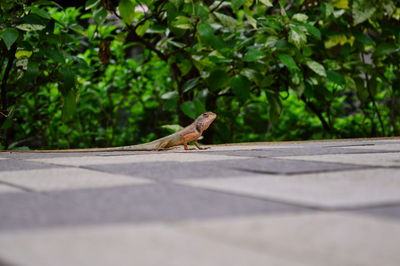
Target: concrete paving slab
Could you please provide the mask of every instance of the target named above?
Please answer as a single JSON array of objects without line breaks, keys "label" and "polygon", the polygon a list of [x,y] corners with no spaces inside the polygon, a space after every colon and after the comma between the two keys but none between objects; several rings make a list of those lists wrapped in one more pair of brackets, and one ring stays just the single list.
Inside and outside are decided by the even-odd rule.
[{"label": "concrete paving slab", "polygon": [[3,184],[0,184],[0,193],[13,192],[22,192],[24,191],[15,187]]},{"label": "concrete paving slab", "polygon": [[[188,232],[214,240],[244,248],[249,248],[284,258],[290,258],[308,265],[324,265],[328,266],[351,265],[376,266],[376,265],[397,266],[400,260],[400,254],[398,250],[398,244],[400,240],[400,224],[391,220],[379,219],[378,218],[338,213],[317,213],[307,214],[286,215],[270,217],[249,217],[238,219],[230,219],[210,221],[202,223],[195,222],[191,225],[182,225]],[[264,265],[272,265],[267,263]]]},{"label": "concrete paving slab", "polygon": [[375,153],[371,154],[342,154],[338,155],[330,154],[323,155],[297,156],[275,157],[277,158],[282,159],[308,161],[325,162],[338,163],[358,165],[377,166],[400,167],[400,153]]},{"label": "concrete paving slab", "polygon": [[360,149],[372,150],[391,151],[400,151],[400,143],[394,143],[386,144],[388,143],[380,144],[382,143],[378,143],[374,144],[365,146],[351,146],[341,147],[339,148],[346,149],[350,148],[353,149],[353,148]]},{"label": "concrete paving slab", "polygon": [[87,165],[85,167],[102,171],[122,174],[132,176],[141,176],[163,182],[169,181],[173,179],[220,177],[221,178],[225,177],[258,175],[263,174],[290,174],[332,171],[357,169],[366,168],[363,166],[345,164],[327,163],[289,160],[282,160],[271,158],[255,158],[249,159],[241,156],[242,160],[228,160],[195,162],[165,162],[110,164]]},{"label": "concrete paving slab", "polygon": [[257,214],[274,215],[279,213],[311,211],[309,209],[298,206],[229,194],[211,191],[173,184],[149,184],[145,185],[128,185],[117,187],[90,189],[51,191],[44,193],[0,193],[0,231],[7,231],[28,230],[42,228],[73,227],[87,225],[103,225],[115,223],[143,223],[181,221],[191,219],[201,220],[222,217],[233,217]]},{"label": "concrete paving slab", "polygon": [[161,265],[172,266],[182,266],[186,265],[195,266],[219,266],[223,265],[240,266],[263,266],[267,265],[282,266],[305,266],[307,265],[286,256],[275,256],[268,253],[241,246],[232,245],[223,241],[217,241],[201,235],[184,232],[179,227],[160,224],[152,224],[136,226],[116,224],[108,227],[90,227],[82,228],[18,233],[10,235],[6,234],[0,235],[0,256],[5,259],[20,266],[81,266],[94,265],[98,266],[123,265],[157,266]]},{"label": "concrete paving slab", "polygon": [[[373,149],[358,149],[359,146],[332,147],[328,147],[311,145],[300,149],[282,149],[278,148],[270,149],[267,148],[263,149],[247,150],[217,151],[212,150],[203,152],[205,153],[232,156],[238,156],[258,158],[270,158],[288,156],[298,156],[313,155],[336,154],[349,154],[372,153],[380,153],[385,152],[385,150]],[[371,145],[365,146],[370,147]]]},{"label": "concrete paving slab", "polygon": [[266,199],[305,205],[306,206],[324,208],[351,208],[381,205],[391,203],[400,203],[400,170],[394,169],[374,169],[372,170],[360,170],[337,172],[308,174],[292,176],[265,175],[256,177],[252,176],[246,177],[196,179],[176,180],[175,182],[192,186],[248,196],[258,197]]},{"label": "concrete paving slab", "polygon": [[165,162],[173,161],[182,162],[192,162],[211,161],[215,161],[233,159],[245,159],[241,157],[226,156],[224,155],[211,155],[191,152],[189,153],[183,152],[185,153],[177,153],[145,154],[136,155],[116,156],[92,156],[70,157],[45,158],[37,159],[25,159],[33,162],[40,162],[44,163],[61,165],[74,166],[82,166],[96,164],[110,164],[133,163]]},{"label": "concrete paving slab", "polygon": [[389,218],[395,220],[400,221],[400,204],[392,204],[390,205],[372,208],[367,208],[355,211],[359,214],[373,215],[373,216]]},{"label": "concrete paving slab", "polygon": [[299,149],[304,148],[304,146],[299,144],[289,144],[269,143],[265,143],[255,144],[248,143],[244,144],[236,144],[214,145],[205,145],[210,147],[210,149],[204,150],[201,151],[203,152],[207,152],[230,151],[255,150],[259,150],[290,149]]},{"label": "concrete paving slab", "polygon": [[3,159],[1,160],[0,161],[0,172],[5,171],[15,171],[22,170],[35,169],[54,168],[58,166],[53,165],[49,165],[44,163],[38,162],[32,162],[15,159]]},{"label": "concrete paving slab", "polygon": [[32,190],[37,191],[46,191],[71,189],[94,188],[141,184],[147,184],[152,182],[152,181],[137,177],[129,177],[121,175],[107,173],[85,169],[75,168],[52,168],[48,169],[23,170],[19,171],[8,171],[0,172],[0,182],[2,181]]}]

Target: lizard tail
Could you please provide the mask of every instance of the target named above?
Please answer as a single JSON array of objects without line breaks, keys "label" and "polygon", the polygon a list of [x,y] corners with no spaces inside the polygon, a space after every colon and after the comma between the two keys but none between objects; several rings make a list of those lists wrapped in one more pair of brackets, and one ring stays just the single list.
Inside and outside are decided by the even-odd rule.
[{"label": "lizard tail", "polygon": [[149,143],[126,146],[115,147],[101,148],[76,149],[72,149],[50,150],[6,150],[0,151],[0,153],[67,153],[88,152],[102,152],[123,151],[149,151],[158,150],[160,149],[157,144],[158,143],[153,143]]}]

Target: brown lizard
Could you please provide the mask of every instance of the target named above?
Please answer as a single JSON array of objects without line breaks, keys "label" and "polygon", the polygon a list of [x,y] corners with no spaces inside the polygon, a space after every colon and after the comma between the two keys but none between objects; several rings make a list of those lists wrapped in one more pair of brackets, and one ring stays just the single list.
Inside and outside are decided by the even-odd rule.
[{"label": "brown lizard", "polygon": [[171,147],[178,146],[183,144],[185,150],[189,150],[188,145],[189,142],[193,142],[198,149],[208,149],[201,147],[197,140],[203,133],[212,123],[216,119],[217,115],[212,112],[206,112],[199,116],[193,123],[179,131],[173,134],[167,136],[147,143],[135,145],[117,147],[103,148],[77,149],[55,150],[37,150],[17,151],[19,150],[5,151],[8,152],[75,152],[99,152],[122,151],[155,151],[166,149]]}]

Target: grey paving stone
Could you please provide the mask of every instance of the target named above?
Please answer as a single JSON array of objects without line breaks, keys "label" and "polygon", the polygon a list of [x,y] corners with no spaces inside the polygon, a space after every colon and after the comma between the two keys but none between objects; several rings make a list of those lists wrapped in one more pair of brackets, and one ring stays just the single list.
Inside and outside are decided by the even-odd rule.
[{"label": "grey paving stone", "polygon": [[129,155],[121,156],[89,156],[89,155],[77,157],[62,157],[52,158],[30,159],[26,159],[26,160],[45,163],[52,164],[71,166],[84,166],[94,164],[104,164],[139,163],[166,162],[177,162],[181,163],[188,162],[214,161],[227,160],[229,159],[234,160],[245,159],[241,157],[237,157],[222,155],[213,155],[201,153],[166,153],[156,154],[152,154]]},{"label": "grey paving stone", "polygon": [[[11,185],[11,187],[9,184],[5,184],[0,181],[0,193],[13,192],[20,192],[24,191],[16,187]],[[1,175],[1,171],[0,173]]]},{"label": "grey paving stone", "polygon": [[17,266],[14,264],[9,263],[11,262],[7,262],[1,258],[0,259],[0,266]]},{"label": "grey paving stone", "polygon": [[0,181],[8,184],[12,184],[18,187],[22,187],[28,190],[39,191],[44,191],[72,189],[91,188],[93,189],[101,187],[107,187],[140,184],[147,184],[152,182],[143,178],[122,176],[122,175],[99,172],[86,169],[74,168],[67,168],[36,169],[15,171],[4,171],[0,172]]},{"label": "grey paving stone", "polygon": [[[249,157],[264,158],[270,158],[286,156],[295,156],[312,155],[335,154],[356,154],[373,153],[377,153],[388,152],[384,149],[369,149],[367,148],[363,149],[359,148],[360,146],[333,147],[313,146],[315,147],[305,146],[304,148],[294,149],[285,149],[277,148],[273,149],[263,148],[249,150],[225,151],[221,151],[215,150],[205,151],[205,153],[222,155],[237,156]],[[365,147],[371,147],[370,145]]]},{"label": "grey paving stone", "polygon": [[400,170],[396,169],[373,169],[371,170],[361,170],[317,173],[289,176],[275,175],[253,176],[245,177],[194,179],[188,179],[176,181],[182,184],[190,185],[195,187],[204,188],[233,193],[243,195],[257,197],[296,204],[327,209],[352,208],[400,203]]},{"label": "grey paving stone", "polygon": [[[6,158],[29,159],[52,158],[65,157],[70,157],[93,156],[120,156],[127,155],[156,153],[161,153],[156,151],[125,151],[121,152],[64,152],[26,152],[0,152],[0,158]],[[166,151],[161,151],[162,154]]]},{"label": "grey paving stone", "polygon": [[400,167],[400,153],[392,152],[388,152],[386,153],[348,154],[341,154],[339,155],[333,154],[316,155],[302,156],[276,157],[282,159],[299,160],[304,161],[325,162],[338,163],[358,165],[373,166],[399,167]]},{"label": "grey paving stone", "polygon": [[161,181],[167,181],[171,179],[199,178],[214,177],[224,177],[256,175],[268,173],[269,174],[293,174],[308,173],[326,171],[333,171],[366,168],[362,166],[356,166],[345,164],[329,163],[313,162],[290,160],[284,160],[268,158],[254,158],[252,159],[230,160],[195,162],[161,162],[143,163],[109,164],[87,165],[86,168],[133,176],[138,176],[155,179]]},{"label": "grey paving stone", "polygon": [[190,219],[210,219],[218,217],[230,217],[255,214],[274,214],[286,212],[308,211],[308,209],[291,205],[250,198],[172,184],[151,184],[95,189],[91,189],[64,191],[51,191],[44,194],[34,193],[0,193],[0,231],[43,228],[66,227],[88,225],[118,223],[138,223],[168,221],[178,221]]},{"label": "grey paving stone", "polygon": [[123,265],[158,266],[162,265],[171,266],[220,266],[224,265],[235,266],[263,266],[267,265],[282,266],[310,266],[286,256],[278,256],[271,254],[267,250],[263,251],[236,245],[180,230],[179,226],[161,224],[133,225],[115,224],[105,227],[97,226],[58,230],[28,232],[10,235],[4,234],[0,236],[0,255],[16,263],[20,266],[84,266],[94,265],[99,266]]},{"label": "grey paving stone", "polygon": [[361,149],[371,150],[388,151],[396,151],[400,152],[400,143],[376,143],[376,144],[365,146],[345,146],[340,148],[345,149],[352,148]]},{"label": "grey paving stone", "polygon": [[309,214],[289,214],[266,217],[244,217],[240,219],[229,219],[210,221],[199,223],[195,221],[190,225],[182,225],[191,233],[239,246],[243,248],[250,247],[256,250],[283,257],[290,258],[308,265],[329,266],[348,265],[377,266],[375,265],[398,266],[400,259],[400,252],[398,252],[398,244],[400,240],[400,223],[390,220],[380,219],[369,216],[363,216],[339,213],[311,213]]},{"label": "grey paving stone", "polygon": [[372,215],[380,217],[389,218],[399,221],[400,221],[400,204],[396,204],[398,205],[391,205],[380,207],[371,207],[356,211],[355,212],[359,214],[363,214]]},{"label": "grey paving stone", "polygon": [[37,162],[32,162],[15,159],[3,159],[1,160],[0,161],[0,172],[3,171],[13,171],[24,170],[35,169],[54,168],[58,167],[60,166],[51,165],[43,163]]}]

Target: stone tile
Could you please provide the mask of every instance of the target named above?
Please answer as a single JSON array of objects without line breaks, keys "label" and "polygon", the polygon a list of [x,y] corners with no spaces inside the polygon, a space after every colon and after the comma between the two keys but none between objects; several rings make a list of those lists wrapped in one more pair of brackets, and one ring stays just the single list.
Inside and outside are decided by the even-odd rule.
[{"label": "stone tile", "polygon": [[[397,266],[400,260],[400,252],[398,252],[398,244],[400,240],[400,223],[391,220],[377,219],[371,217],[337,213],[317,213],[307,214],[287,215],[268,217],[246,217],[239,219],[229,219],[209,221],[202,223],[194,222],[190,225],[183,225],[188,232],[211,239],[244,248],[248,248],[285,258],[289,258],[307,265],[324,265],[328,266],[351,265],[376,266],[376,265]],[[264,265],[272,265],[267,263]]]},{"label": "stone tile", "polygon": [[94,265],[98,266],[123,265],[157,266],[161,265],[174,266],[219,266],[223,265],[238,266],[263,266],[267,265],[282,266],[306,266],[306,265],[287,256],[276,256],[265,250],[257,250],[241,245],[234,245],[223,241],[219,241],[183,230],[178,226],[159,224],[149,224],[137,226],[116,224],[105,227],[94,226],[70,229],[29,232],[0,235],[0,256],[20,266],[81,266]]},{"label": "stone tile", "polygon": [[285,159],[306,161],[325,162],[338,163],[359,165],[376,166],[391,166],[400,167],[400,153],[375,153],[369,154],[342,154],[338,155],[332,154],[321,155],[309,156],[296,156],[276,157],[280,159]]},{"label": "stone tile", "polygon": [[400,153],[400,143],[397,143],[383,144],[378,143],[376,144],[361,146],[349,146],[339,147],[343,149],[351,148],[371,150],[390,151],[399,151]]},{"label": "stone tile", "polygon": [[363,214],[372,215],[380,217],[389,218],[399,221],[400,221],[400,204],[396,204],[398,205],[391,205],[378,207],[366,208],[360,210],[354,211],[358,214]]},{"label": "stone tile", "polygon": [[48,169],[39,169],[15,171],[6,171],[0,172],[0,182],[2,181],[32,190],[39,191],[45,191],[69,189],[96,188],[140,184],[147,184],[152,182],[152,181],[136,177],[129,177],[116,174],[112,174],[91,170],[76,168],[52,168]]},{"label": "stone tile", "polygon": [[279,213],[311,211],[307,209],[287,204],[246,197],[171,184],[150,184],[146,185],[135,185],[105,188],[56,191],[49,191],[45,193],[0,193],[0,231],[10,231],[46,228],[73,227],[87,225],[103,225],[115,223],[136,223],[163,222],[180,221],[192,219],[200,220],[211,219],[219,217],[235,217],[256,214],[275,215]]},{"label": "stone tile", "polygon": [[136,152],[0,152],[0,157],[6,158],[29,159],[38,159],[42,158],[44,159],[48,158],[69,157],[93,156],[114,155],[126,155],[139,154],[144,152]]},{"label": "stone tile", "polygon": [[19,160],[13,159],[7,159],[3,158],[0,162],[0,173],[3,171],[14,171],[30,169],[38,169],[51,168],[55,168],[58,166],[52,165],[51,165],[39,162],[32,162]]},{"label": "stone tile", "polygon": [[270,158],[254,158],[250,159],[242,157],[241,161],[236,159],[232,160],[194,162],[162,162],[140,163],[110,164],[86,165],[87,168],[133,176],[140,176],[157,180],[162,182],[176,179],[218,177],[247,176],[265,174],[289,174],[306,173],[326,171],[334,171],[350,169],[360,169],[366,167],[341,164],[329,163],[312,162],[289,160],[282,160]]},{"label": "stone tile", "polygon": [[346,148],[340,147],[328,147],[311,145],[307,145],[300,149],[292,149],[286,148],[282,149],[277,147],[273,149],[266,148],[262,148],[251,150],[230,150],[224,151],[214,150],[204,151],[204,153],[233,156],[251,157],[260,158],[273,158],[285,156],[300,156],[309,155],[338,154],[348,154],[371,153],[377,153],[382,152],[382,150],[366,149],[357,149],[361,146],[346,146]]},{"label": "stone tile", "polygon": [[278,149],[300,149],[305,147],[302,145],[297,144],[293,144],[289,145],[290,144],[269,143],[261,143],[257,144],[247,143],[239,143],[237,144],[233,144],[211,145],[204,145],[210,147],[212,147],[211,148],[207,150],[203,150],[203,152],[225,151],[231,151],[252,150],[268,150],[273,149],[271,150]]},{"label": "stone tile", "polygon": [[22,192],[24,191],[15,187],[3,184],[0,184],[0,193],[13,192]]},{"label": "stone tile", "polygon": [[27,159],[27,160],[36,162],[40,162],[52,164],[74,166],[82,166],[96,164],[111,164],[134,163],[168,162],[170,161],[185,162],[217,161],[221,160],[236,159],[243,159],[238,157],[219,155],[212,155],[197,153],[192,153],[184,152],[182,153],[141,154],[139,155],[113,156],[92,156],[70,157],[47,158],[35,159]]},{"label": "stone tile", "polygon": [[373,206],[391,203],[400,203],[400,170],[394,169],[375,169],[371,170],[359,170],[340,172],[321,173],[287,176],[271,175],[244,177],[196,179],[174,181],[181,184],[185,184],[195,187],[203,188],[243,195],[250,196],[313,207],[326,208],[353,208],[365,206]]}]

